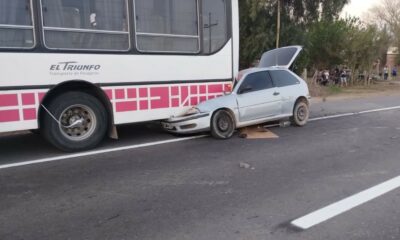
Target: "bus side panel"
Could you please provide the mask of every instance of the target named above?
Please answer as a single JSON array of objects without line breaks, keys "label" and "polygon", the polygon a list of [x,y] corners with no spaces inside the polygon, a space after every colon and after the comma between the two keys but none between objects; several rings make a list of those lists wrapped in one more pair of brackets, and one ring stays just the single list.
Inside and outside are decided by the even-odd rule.
[{"label": "bus side panel", "polygon": [[[102,86],[106,93],[117,96],[115,98],[111,98],[115,115],[114,123],[119,124],[158,120],[181,114],[189,107],[205,100],[222,95],[224,91],[230,91],[226,84],[230,84],[233,78],[232,71],[232,41],[230,40],[220,52],[209,56],[161,55],[120,55],[80,54],[12,53],[0,53],[0,71],[3,81],[0,81],[0,94],[3,98],[0,105],[0,132],[34,129],[38,128],[37,114],[41,99],[50,88],[69,81],[77,80]],[[35,95],[35,101],[30,104],[23,104],[23,94],[31,94]],[[28,88],[47,88],[47,90],[17,90]],[[134,97],[131,88],[137,88],[138,97]],[[133,105],[118,102],[137,102],[136,110]],[[180,82],[175,87],[170,85]],[[176,88],[181,92],[176,95]],[[181,102],[178,106],[175,101]],[[146,90],[148,95],[143,95]]]},{"label": "bus side panel", "polygon": [[115,124],[121,124],[154,120],[166,119],[172,116],[177,116],[181,115],[191,107],[207,100],[222,96],[226,92],[232,91],[232,81],[223,82],[188,84],[160,85],[126,86],[116,87],[108,88],[110,87],[103,88],[112,103],[114,114],[114,120]]},{"label": "bus side panel", "polygon": [[36,129],[38,128],[38,111],[41,101],[45,95],[48,90],[42,90],[31,90],[9,91],[0,91],[0,132],[7,132],[23,130]]}]

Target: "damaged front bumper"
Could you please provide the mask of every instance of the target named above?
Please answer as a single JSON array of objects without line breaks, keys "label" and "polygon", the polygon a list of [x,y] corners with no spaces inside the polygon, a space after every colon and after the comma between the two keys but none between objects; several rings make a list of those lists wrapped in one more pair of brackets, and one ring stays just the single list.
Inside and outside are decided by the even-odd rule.
[{"label": "damaged front bumper", "polygon": [[184,134],[199,133],[197,132],[209,131],[210,127],[211,115],[210,113],[199,113],[195,114],[181,117],[173,117],[167,120],[161,122],[162,126],[166,131],[174,133]]}]

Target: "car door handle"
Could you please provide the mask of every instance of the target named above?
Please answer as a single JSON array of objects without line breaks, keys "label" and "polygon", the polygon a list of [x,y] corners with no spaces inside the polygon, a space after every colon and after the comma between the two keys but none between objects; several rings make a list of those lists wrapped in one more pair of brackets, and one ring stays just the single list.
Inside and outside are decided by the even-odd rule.
[{"label": "car door handle", "polygon": [[281,94],[278,92],[274,92],[274,94],[272,95],[277,96]]}]

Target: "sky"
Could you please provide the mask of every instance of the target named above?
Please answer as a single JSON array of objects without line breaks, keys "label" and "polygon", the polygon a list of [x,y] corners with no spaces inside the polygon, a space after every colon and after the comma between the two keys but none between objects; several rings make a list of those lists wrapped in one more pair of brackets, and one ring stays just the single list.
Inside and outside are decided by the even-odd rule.
[{"label": "sky", "polygon": [[370,8],[379,3],[379,0],[351,0],[351,1],[344,9],[341,15],[344,16],[346,16],[346,14],[353,16],[360,17],[362,17],[363,13],[368,11]]}]

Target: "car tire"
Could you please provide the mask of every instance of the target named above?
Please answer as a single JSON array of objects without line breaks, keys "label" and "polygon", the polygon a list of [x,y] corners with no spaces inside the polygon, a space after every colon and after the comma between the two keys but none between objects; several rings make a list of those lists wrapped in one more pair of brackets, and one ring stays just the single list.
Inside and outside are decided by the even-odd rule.
[{"label": "car tire", "polygon": [[233,116],[228,111],[224,110],[218,110],[213,116],[211,120],[211,133],[214,138],[221,139],[228,139],[232,137],[236,127],[235,126],[235,121]]},{"label": "car tire", "polygon": [[[41,133],[48,142],[60,150],[67,152],[73,152],[91,149],[97,146],[104,138],[106,134],[108,126],[108,118],[106,109],[100,101],[95,97],[89,94],[81,92],[67,92],[56,97],[46,106],[48,110],[53,116],[46,112],[43,115],[41,123]],[[71,125],[75,123],[75,126]]]},{"label": "car tire", "polygon": [[302,100],[298,100],[300,101],[297,101],[294,107],[293,114],[292,118],[291,116],[291,121],[292,125],[299,127],[302,127],[306,125],[308,121],[309,117],[309,106],[306,101]]}]

